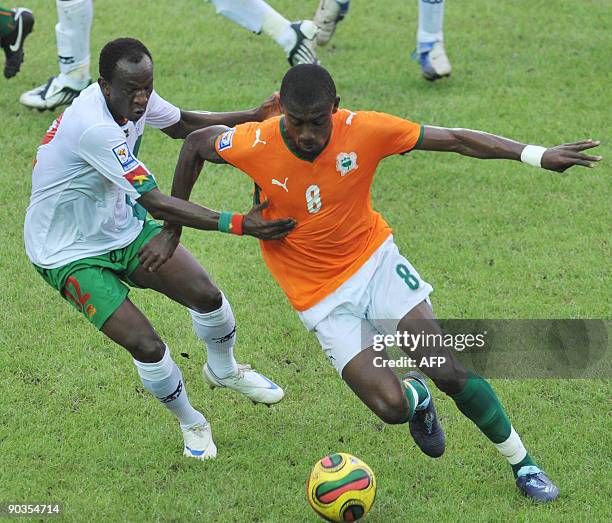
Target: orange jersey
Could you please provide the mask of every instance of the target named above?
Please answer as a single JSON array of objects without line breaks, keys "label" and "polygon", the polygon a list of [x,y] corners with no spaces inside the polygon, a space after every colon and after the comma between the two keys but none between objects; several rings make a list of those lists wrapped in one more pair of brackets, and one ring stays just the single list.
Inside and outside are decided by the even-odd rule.
[{"label": "orange jersey", "polygon": [[251,177],[261,190],[260,198],[269,200],[269,207],[262,212],[265,219],[295,218],[297,227],[283,240],[260,241],[263,257],[270,271],[297,310],[306,310],[330,294],[355,273],[392,232],[380,214],[372,210],[370,190],[376,168],[381,160],[390,155],[409,151],[416,146],[422,134],[421,125],[382,113],[339,110],[333,116],[333,130],[328,144],[313,161],[301,159],[290,148],[284,136],[284,118],[280,117],[240,125],[224,133],[217,139],[216,150],[222,158]]}]

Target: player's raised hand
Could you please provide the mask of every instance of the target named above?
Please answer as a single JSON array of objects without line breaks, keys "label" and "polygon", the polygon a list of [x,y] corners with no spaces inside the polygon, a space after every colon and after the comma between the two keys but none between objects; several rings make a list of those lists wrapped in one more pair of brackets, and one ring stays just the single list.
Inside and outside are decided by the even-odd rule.
[{"label": "player's raised hand", "polygon": [[280,105],[280,96],[278,92],[275,92],[265,100],[262,103],[257,110],[258,120],[263,121],[267,119],[281,114]]},{"label": "player's raised hand", "polygon": [[601,143],[590,139],[572,143],[560,145],[546,150],[543,155],[541,161],[541,168],[558,172],[562,172],[571,167],[577,165],[592,168],[603,157],[586,154],[583,151],[596,147]]},{"label": "player's raised hand", "polygon": [[261,216],[261,211],[270,205],[267,200],[257,205],[254,205],[247,215],[245,215],[243,222],[243,232],[244,234],[253,236],[263,240],[275,240],[280,239],[286,236],[293,230],[297,223],[294,219],[290,218],[274,220],[268,221]]}]

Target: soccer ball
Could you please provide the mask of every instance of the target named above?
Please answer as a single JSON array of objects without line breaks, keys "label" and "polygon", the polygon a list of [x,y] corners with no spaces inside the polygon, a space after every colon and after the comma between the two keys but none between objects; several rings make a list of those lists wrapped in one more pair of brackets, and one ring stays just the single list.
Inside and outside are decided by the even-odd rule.
[{"label": "soccer ball", "polygon": [[374,474],[368,465],[359,459],[347,453],[336,453],[324,457],[315,464],[306,485],[306,494],[308,503],[318,515],[329,521],[336,522],[355,521],[365,516],[373,505],[376,492],[376,482]]}]

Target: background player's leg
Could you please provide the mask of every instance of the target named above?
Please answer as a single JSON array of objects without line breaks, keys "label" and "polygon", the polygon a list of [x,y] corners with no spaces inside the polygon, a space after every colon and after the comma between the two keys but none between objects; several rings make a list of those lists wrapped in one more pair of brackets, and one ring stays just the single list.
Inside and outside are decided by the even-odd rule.
[{"label": "background player's leg", "polygon": [[209,0],[216,7],[216,12],[243,27],[258,34],[262,32],[266,34],[282,47],[290,61],[291,65],[296,65],[300,63],[316,63],[316,46],[315,42],[316,26],[313,21],[298,22],[292,23],[274,9],[263,0]]},{"label": "background player's leg", "polygon": [[50,110],[62,105],[69,104],[91,81],[89,69],[90,61],[90,51],[89,44],[93,13],[93,7],[92,0],[56,0],[59,21],[55,27],[60,71],[59,75],[51,78],[47,83],[23,94],[20,98],[20,102],[26,106],[42,110],[46,109]]},{"label": "background player's leg", "polygon": [[4,69],[4,75],[7,79],[15,76],[19,71],[24,59],[24,52],[23,45],[26,38],[33,30],[34,22],[34,17],[30,9],[20,8],[11,9],[0,7],[0,45],[4,52],[6,59]]},{"label": "background player's leg", "polygon": [[[428,367],[420,369],[433,380],[437,387],[451,397],[460,411],[472,421],[510,463],[515,477],[542,474],[536,464],[527,452],[519,436],[514,429],[498,397],[488,382],[475,374],[466,370],[448,347],[425,347],[421,346],[409,354],[419,362],[422,357],[439,356],[446,358],[446,363],[439,367]],[[398,332],[408,332],[416,335],[420,333],[429,334],[443,334],[429,304],[423,301],[404,316],[398,325]],[[547,500],[548,492],[543,492],[541,500]],[[548,487],[543,484],[543,491]]]},{"label": "background player's leg", "polygon": [[128,350],[132,356],[143,386],[167,408],[172,412],[179,421],[185,441],[184,455],[201,459],[214,458],[217,453],[206,418],[190,404],[180,369],[171,358],[170,351],[156,333],[146,317],[142,313],[127,297],[116,311],[110,316],[101,329],[105,335]]},{"label": "background player's leg", "polygon": [[212,386],[228,387],[244,394],[256,402],[275,403],[281,400],[284,394],[282,389],[259,373],[244,365],[237,364],[233,351],[236,340],[236,322],[230,305],[223,294],[211,280],[206,271],[184,246],[179,245],[171,258],[157,272],[148,272],[140,266],[129,276],[131,280],[142,287],[154,289],[188,308],[196,335],[206,344],[208,357],[203,369],[204,379]]},{"label": "background player's leg", "polygon": [[314,21],[318,28],[317,37],[317,44],[323,46],[327,45],[334,33],[338,23],[343,20],[348,12],[350,4],[350,0],[321,0],[314,17]]},{"label": "background player's leg", "polygon": [[421,67],[424,77],[428,80],[435,80],[451,74],[451,66],[445,52],[443,42],[444,38],[443,33],[444,0],[419,0],[419,22],[417,34],[417,46],[416,55]]},{"label": "background player's leg", "polygon": [[0,6],[0,37],[5,37],[9,35],[14,31],[16,27],[15,20],[15,11],[9,8],[5,8]]},{"label": "background player's leg", "polygon": [[419,17],[417,37],[417,45],[432,44],[439,41],[443,41],[443,28],[444,6],[444,0],[419,0]]},{"label": "background player's leg", "polygon": [[89,42],[93,16],[93,5],[92,0],[56,0],[59,21],[56,27],[56,34],[60,72],[60,80],[66,85],[76,90],[84,88],[91,79],[89,70],[90,62],[90,47]]}]

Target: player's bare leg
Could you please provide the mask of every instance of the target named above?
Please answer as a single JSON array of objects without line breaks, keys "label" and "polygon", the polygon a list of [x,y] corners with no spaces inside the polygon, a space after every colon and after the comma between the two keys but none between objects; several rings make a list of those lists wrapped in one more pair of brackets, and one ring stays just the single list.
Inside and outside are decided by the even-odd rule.
[{"label": "player's bare leg", "polygon": [[431,395],[422,377],[415,373],[404,376],[400,381],[392,369],[380,364],[381,359],[388,360],[386,351],[378,351],[371,347],[362,351],[343,368],[342,376],[352,390],[364,403],[386,423],[396,424],[409,422],[410,432],[420,449],[431,457],[438,457],[443,454],[445,446],[445,435],[435,415],[435,409]]},{"label": "player's bare leg", "polygon": [[390,424],[399,424],[406,423],[410,416],[410,407],[409,402],[395,373],[390,368],[375,366],[375,359],[382,357],[387,359],[386,351],[375,351],[371,346],[359,353],[349,361],[342,371],[342,378],[365,405],[383,421]]},{"label": "player's bare leg", "polygon": [[[408,354],[418,361],[423,357],[438,356],[447,358],[444,365],[422,368],[422,372],[432,379],[438,388],[447,394],[457,394],[464,389],[468,379],[468,372],[448,347],[424,347],[420,346],[414,351],[409,351]],[[407,313],[398,324],[398,331],[418,334],[422,332],[426,334],[443,334],[429,304],[423,301]]]},{"label": "player's bare leg", "polygon": [[[555,500],[560,491],[536,464],[527,452],[520,438],[512,426],[495,392],[486,380],[468,371],[457,359],[449,347],[426,347],[420,346],[409,354],[419,362],[422,357],[439,356],[446,358],[444,365],[421,368],[434,382],[438,388],[451,397],[461,412],[476,424],[481,431],[509,461],[516,479],[517,486],[524,495],[541,502]],[[423,301],[404,316],[398,324],[398,332],[442,334],[429,303]]]},{"label": "player's bare leg", "polygon": [[110,316],[101,329],[105,335],[129,351],[133,358],[143,386],[177,417],[179,421],[184,440],[184,456],[203,460],[216,457],[217,450],[212,438],[210,425],[202,414],[191,406],[180,370],[172,360],[169,349],[159,337],[148,320],[127,297],[117,310]]},{"label": "player's bare leg", "polygon": [[[371,347],[360,352],[347,363],[342,372],[343,379],[367,407],[386,423],[393,424],[399,424],[409,422],[411,434],[422,451],[431,457],[439,457],[444,451],[444,433],[436,422],[435,431],[426,434],[422,427],[424,416],[435,410],[432,397],[423,379],[417,373],[404,377],[401,382],[391,368],[380,364],[381,360],[389,360],[385,351],[378,351]],[[420,427],[420,432],[413,430],[415,426]]]},{"label": "player's bare leg", "polygon": [[212,387],[226,387],[241,393],[257,403],[273,404],[281,401],[284,395],[283,389],[248,365],[238,364],[234,358],[233,349],[236,339],[236,324],[230,304],[222,293],[212,281],[206,271],[184,246],[179,245],[170,259],[155,272],[148,272],[141,266],[132,273],[130,279],[142,287],[153,289],[165,295],[188,308],[196,334],[207,346],[208,360],[203,367],[203,378]]}]

